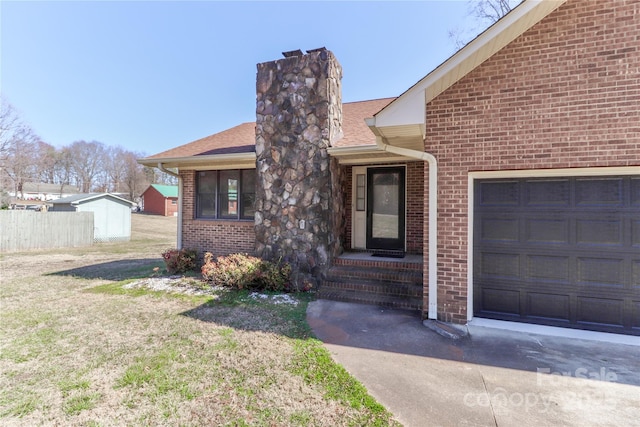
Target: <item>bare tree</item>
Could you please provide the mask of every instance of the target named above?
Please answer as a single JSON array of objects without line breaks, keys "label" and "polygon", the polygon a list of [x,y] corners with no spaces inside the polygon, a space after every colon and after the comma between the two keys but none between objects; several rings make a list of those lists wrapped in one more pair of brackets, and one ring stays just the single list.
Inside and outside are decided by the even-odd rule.
[{"label": "bare tree", "polygon": [[127,160],[129,152],[119,146],[107,148],[107,160],[105,163],[105,167],[109,181],[109,191],[118,192],[118,193],[127,191],[126,190],[125,180],[126,181]]},{"label": "bare tree", "polygon": [[54,178],[54,182],[60,185],[60,193],[62,194],[65,186],[70,184],[73,173],[73,168],[72,155],[70,150],[68,147],[64,147],[55,153]]},{"label": "bare tree", "polygon": [[15,195],[24,198],[23,189],[24,183],[33,180],[37,173],[37,167],[33,160],[37,157],[37,138],[26,128],[23,132],[11,140],[6,149],[6,159],[2,169],[12,182],[13,188]]},{"label": "bare tree", "polygon": [[463,47],[476,36],[501,18],[522,2],[524,0],[467,0],[468,9],[467,16],[472,18],[477,23],[473,27],[464,29],[458,28],[450,29],[448,33],[450,39],[454,42],[456,51]]},{"label": "bare tree", "polygon": [[104,145],[102,143],[95,141],[88,142],[84,141],[76,141],[69,146],[69,150],[71,154],[71,161],[72,169],[78,185],[83,193],[87,193],[91,191],[94,185],[96,178],[104,169],[103,167],[106,160],[106,153]]},{"label": "bare tree", "polygon": [[486,25],[490,25],[496,22],[510,11],[523,0],[476,0],[471,2],[472,14]]},{"label": "bare tree", "polygon": [[11,183],[10,185],[15,193],[21,193],[23,184],[30,178],[33,173],[33,157],[35,150],[34,144],[37,138],[32,130],[21,118],[17,112],[9,102],[4,98],[0,96],[0,184],[2,184],[2,190],[9,186],[5,184],[7,178]]},{"label": "bare tree", "polygon": [[4,162],[7,158],[10,144],[21,134],[25,125],[20,118],[18,114],[10,103],[4,98],[0,96],[0,162]]},{"label": "bare tree", "polygon": [[142,153],[126,152],[123,157],[124,173],[124,185],[127,189],[129,199],[136,202],[143,192],[151,183],[156,182],[149,178],[148,168],[137,163],[138,158],[144,157]]},{"label": "bare tree", "polygon": [[55,177],[55,167],[57,152],[55,148],[51,145],[42,141],[36,141],[36,157],[34,161],[36,168],[34,180],[44,183],[54,183]]}]

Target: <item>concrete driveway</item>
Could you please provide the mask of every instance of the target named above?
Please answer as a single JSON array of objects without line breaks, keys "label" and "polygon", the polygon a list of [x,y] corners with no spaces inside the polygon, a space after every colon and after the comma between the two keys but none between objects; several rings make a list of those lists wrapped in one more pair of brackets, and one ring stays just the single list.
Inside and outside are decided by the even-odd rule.
[{"label": "concrete driveway", "polygon": [[[456,340],[446,338],[424,326],[417,313],[358,304],[319,300],[309,304],[307,319],[317,337],[325,343],[335,360],[362,382],[373,396],[393,413],[398,421],[407,426],[640,426],[640,346],[541,335],[470,326],[468,336]],[[629,342],[638,342],[638,337],[630,337]]]}]

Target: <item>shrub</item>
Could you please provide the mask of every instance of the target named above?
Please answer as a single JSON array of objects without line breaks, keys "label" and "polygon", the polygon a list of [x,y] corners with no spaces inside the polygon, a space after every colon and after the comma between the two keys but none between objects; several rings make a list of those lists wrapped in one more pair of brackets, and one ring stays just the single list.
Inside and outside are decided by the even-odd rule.
[{"label": "shrub", "polygon": [[166,269],[169,274],[184,273],[197,269],[197,249],[182,249],[168,249],[161,254],[165,263]]},{"label": "shrub", "polygon": [[288,290],[291,267],[286,264],[269,262],[256,257],[241,253],[231,254],[227,256],[221,256],[214,260],[212,253],[205,253],[205,262],[201,269],[203,278],[217,285],[241,289],[279,291]]}]

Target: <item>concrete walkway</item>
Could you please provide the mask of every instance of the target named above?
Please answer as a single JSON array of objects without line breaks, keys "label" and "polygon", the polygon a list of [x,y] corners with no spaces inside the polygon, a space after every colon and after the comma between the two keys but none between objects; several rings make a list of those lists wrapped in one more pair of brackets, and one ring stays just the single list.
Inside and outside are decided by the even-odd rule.
[{"label": "concrete walkway", "polygon": [[371,394],[394,414],[397,420],[407,426],[640,426],[640,347],[499,330],[482,327],[469,327],[469,336],[456,340],[446,338],[424,326],[416,313],[400,310],[384,309],[375,306],[319,300],[309,304],[307,319],[317,337],[324,342],[334,359],[365,385]]}]

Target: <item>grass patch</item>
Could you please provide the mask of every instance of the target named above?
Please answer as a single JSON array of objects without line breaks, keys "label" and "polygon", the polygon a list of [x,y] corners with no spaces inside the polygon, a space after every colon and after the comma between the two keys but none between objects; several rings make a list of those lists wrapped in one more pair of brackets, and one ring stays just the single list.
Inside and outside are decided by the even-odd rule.
[{"label": "grass patch", "polygon": [[50,313],[38,310],[39,311],[27,310],[6,310],[0,309],[0,324],[2,324],[2,328],[10,329],[17,328],[33,329],[50,323],[55,317]]},{"label": "grass patch", "polygon": [[5,391],[0,399],[0,404],[5,409],[0,413],[0,417],[4,417],[9,416],[21,418],[27,416],[38,408],[42,403],[40,398],[35,393],[25,392],[21,392],[10,395]]},{"label": "grass patch", "polygon": [[116,387],[132,387],[145,390],[148,395],[164,395],[170,393],[176,393],[184,399],[189,400],[194,398],[195,394],[190,387],[190,382],[194,373],[180,367],[187,357],[183,351],[189,351],[190,347],[188,342],[169,343],[155,353],[139,357],[133,365],[127,368],[124,374],[116,383]]},{"label": "grass patch", "polygon": [[325,398],[329,400],[336,400],[348,404],[351,408],[361,411],[357,421],[352,425],[374,425],[378,426],[395,425],[391,414],[368,393],[365,387],[347,372],[342,366],[335,363],[320,341],[314,339],[296,340],[294,345],[295,351],[295,357],[292,363],[292,372],[302,376],[307,383],[322,388]]},{"label": "grass patch", "polygon": [[208,307],[216,307],[221,306],[239,309],[252,310],[256,312],[263,312],[269,317],[276,319],[282,333],[291,338],[299,338],[304,339],[312,336],[312,332],[306,321],[306,308],[309,302],[314,298],[312,294],[308,293],[284,294],[297,301],[297,304],[293,304],[279,300],[278,297],[283,295],[282,293],[265,291],[258,293],[245,290],[226,289],[214,291],[214,297],[206,303]]},{"label": "grass patch", "polygon": [[76,415],[80,413],[85,410],[93,409],[96,405],[100,397],[100,393],[89,393],[85,394],[81,394],[77,396],[74,396],[64,401],[63,409],[64,413],[71,416]]},{"label": "grass patch", "polygon": [[0,359],[5,359],[10,360],[16,363],[23,363],[37,357],[46,358],[49,351],[59,355],[60,350],[51,350],[56,348],[55,344],[61,337],[61,333],[52,327],[41,327],[30,332],[26,332],[18,337],[0,352]]},{"label": "grass patch", "polygon": [[85,380],[79,380],[66,378],[58,382],[58,387],[62,393],[63,397],[67,397],[74,391],[79,390],[83,391],[89,389],[90,385],[89,381]]}]

